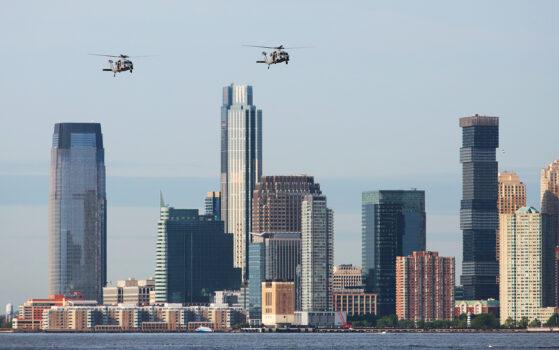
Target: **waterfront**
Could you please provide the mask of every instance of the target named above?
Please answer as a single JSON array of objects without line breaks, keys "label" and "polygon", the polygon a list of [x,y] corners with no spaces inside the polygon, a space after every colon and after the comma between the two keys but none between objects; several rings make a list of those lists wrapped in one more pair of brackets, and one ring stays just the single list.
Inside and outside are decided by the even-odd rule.
[{"label": "waterfront", "polygon": [[212,333],[208,334],[183,333],[179,334],[45,334],[43,333],[23,334],[0,334],[0,349],[128,349],[133,350],[156,349],[319,349],[327,348],[332,349],[459,349],[484,349],[493,348],[508,349],[512,348],[541,349],[559,349],[559,333],[538,334],[534,333],[420,333],[398,334],[393,333],[357,334],[316,333],[306,334],[293,333],[283,334]]}]

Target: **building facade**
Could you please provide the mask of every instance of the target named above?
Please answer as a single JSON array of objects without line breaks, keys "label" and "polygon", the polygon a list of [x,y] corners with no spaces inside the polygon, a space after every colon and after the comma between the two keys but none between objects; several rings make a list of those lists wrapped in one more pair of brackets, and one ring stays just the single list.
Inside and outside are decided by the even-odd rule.
[{"label": "building facade", "polygon": [[124,280],[120,280],[113,284],[107,284],[107,286],[103,288],[103,305],[114,305],[123,304],[141,306],[145,306],[150,304],[150,293],[155,290],[155,283],[153,279],[138,280],[131,278]]},{"label": "building facade", "polygon": [[455,261],[454,257],[440,257],[437,252],[423,251],[414,252],[409,256],[400,256],[396,258],[396,313],[399,319],[419,321],[452,320],[454,311],[454,303]]},{"label": "building facade", "polygon": [[107,262],[106,197],[105,188],[105,172],[103,138],[100,123],[57,123],[54,128],[51,156],[49,203],[49,294],[63,294],[71,292],[81,292],[86,298],[102,301],[102,287],[106,284]]},{"label": "building facade", "polygon": [[234,266],[242,269],[242,281],[246,282],[248,278],[248,249],[251,227],[252,196],[255,185],[262,175],[262,112],[253,103],[253,86],[232,84],[223,88],[223,103],[221,109],[221,217],[225,225],[225,232],[233,234],[233,246]]},{"label": "building facade", "polygon": [[301,305],[302,311],[330,311],[332,307],[332,285],[334,236],[333,225],[333,211],[327,207],[326,197],[322,195],[312,195],[310,194],[305,196],[302,204],[302,223],[301,278]]},{"label": "building facade", "polygon": [[496,258],[496,238],[498,226],[498,214],[497,210],[498,196],[498,164],[496,158],[496,149],[499,145],[499,117],[475,116],[460,118],[459,124],[462,129],[462,147],[460,151],[460,161],[463,167],[463,193],[460,212],[460,227],[463,232],[463,257],[461,283],[464,287],[464,299],[481,299],[498,298],[498,287],[497,283],[498,269]]},{"label": "building facade", "polygon": [[261,293],[262,304],[261,308],[262,312],[262,324],[266,326],[277,326],[290,324],[294,324],[295,300],[295,287],[293,281],[265,281],[261,283],[262,295]]},{"label": "building facade", "polygon": [[542,320],[542,313],[549,313],[543,308],[550,305],[555,292],[555,286],[550,283],[546,273],[548,269],[554,269],[554,249],[548,243],[554,239],[553,233],[549,218],[546,214],[542,214],[532,207],[522,207],[513,214],[503,214],[500,218],[500,295],[501,315],[500,320],[503,325],[509,318],[518,322],[525,316],[530,320],[536,319]]},{"label": "building facade", "polygon": [[321,194],[320,185],[314,182],[314,177],[302,175],[300,176],[263,176],[256,185],[253,195],[252,208],[252,233],[273,232],[301,232],[301,206],[304,196],[308,194]]},{"label": "building facade", "polygon": [[397,256],[409,255],[414,251],[420,251],[425,250],[426,240],[425,197],[424,191],[413,190],[407,191],[402,190],[392,191],[377,191],[363,192],[362,197],[362,262],[363,274],[366,280],[367,291],[378,294],[378,310],[380,315],[395,314],[395,262]]},{"label": "building facade", "polygon": [[160,218],[158,225],[158,230],[156,254],[155,290],[157,303],[193,303],[208,302],[214,291],[230,289],[237,290],[240,286],[240,270],[233,267],[233,236],[224,233],[223,222],[215,220],[213,216],[200,216],[197,209],[177,209],[166,205],[161,207]]},{"label": "building facade", "polygon": [[335,266],[334,265],[332,287],[335,292],[336,291],[348,289],[363,288],[362,267],[356,266],[349,264],[344,264]]},{"label": "building facade", "polygon": [[[498,209],[499,215],[504,214],[511,214],[516,212],[520,208],[526,206],[526,187],[517,174],[513,172],[502,172],[498,174]],[[499,260],[499,230],[497,231],[496,246],[496,259]]]},{"label": "building facade", "polygon": [[335,289],[333,292],[333,310],[337,312],[343,312],[348,316],[373,315],[377,315],[377,295],[373,293],[367,293],[362,289]]},{"label": "building facade", "polygon": [[[555,240],[554,245],[559,247],[559,160],[556,160],[541,171],[540,187],[541,195],[541,208],[542,213],[548,215],[551,222],[552,229],[554,232]],[[554,297],[556,306],[559,307],[559,290]],[[559,286],[559,277],[554,274],[553,283],[557,286]]]},{"label": "building facade", "polygon": [[217,191],[208,191],[204,202],[205,206],[205,215],[209,215],[214,217],[216,221],[221,221],[221,192]]},{"label": "building facade", "polygon": [[486,300],[455,300],[454,316],[458,317],[463,314],[470,315],[488,314],[492,314],[499,319],[500,313],[499,314],[500,306],[499,301],[494,299],[490,299]]}]

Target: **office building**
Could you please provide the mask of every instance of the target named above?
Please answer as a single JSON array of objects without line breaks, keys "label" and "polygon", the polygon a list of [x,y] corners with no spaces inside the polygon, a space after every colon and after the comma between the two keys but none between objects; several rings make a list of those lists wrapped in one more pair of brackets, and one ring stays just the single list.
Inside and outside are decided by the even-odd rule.
[{"label": "office building", "polygon": [[102,287],[106,284],[107,262],[107,246],[105,176],[104,152],[101,125],[97,123],[57,123],[54,128],[51,155],[49,201],[49,294],[63,294],[71,292],[81,292],[86,298],[102,301]]},{"label": "office building", "polygon": [[460,151],[460,161],[463,167],[463,193],[460,212],[460,227],[463,232],[463,257],[461,283],[464,289],[464,298],[470,300],[498,298],[498,287],[497,283],[498,269],[496,258],[496,238],[498,226],[498,214],[497,210],[498,196],[498,166],[496,158],[496,149],[499,145],[499,117],[476,116],[460,118],[459,124],[462,129],[463,142]]},{"label": "office building", "polygon": [[155,290],[155,283],[153,279],[138,280],[131,278],[124,280],[120,280],[113,284],[107,284],[107,286],[103,288],[103,305],[114,305],[123,304],[141,306],[145,306],[150,304],[150,293]]},{"label": "office building", "polygon": [[261,283],[266,280],[296,281],[296,272],[297,268],[301,263],[301,234],[298,232],[263,232],[263,233],[252,233],[252,242],[249,247],[249,272],[250,278],[248,283],[249,289],[249,308],[251,318],[260,317],[261,295]]},{"label": "office building", "polygon": [[353,288],[355,289],[334,289],[333,294],[333,310],[337,312],[343,312],[348,316],[377,315],[377,295],[373,293],[368,293],[361,289]]},{"label": "office building", "polygon": [[262,174],[262,112],[253,103],[253,86],[232,84],[223,88],[223,104],[221,110],[221,218],[225,224],[225,232],[233,234],[233,246],[234,266],[242,269],[242,282],[248,282],[248,256],[249,234],[251,230],[252,195],[255,186]]},{"label": "office building", "polygon": [[378,294],[378,310],[380,315],[395,314],[395,262],[397,256],[409,255],[414,251],[420,251],[425,250],[426,225],[425,212],[425,192],[416,190],[397,190],[393,191],[384,190],[380,191],[363,192],[362,197],[362,262],[363,274],[366,280],[367,291]]},{"label": "office building", "polygon": [[[520,208],[526,206],[526,187],[517,174],[513,172],[502,172],[498,174],[498,210],[499,214],[511,214]],[[496,248],[496,259],[499,260],[499,231],[497,231]]]},{"label": "office building", "polygon": [[440,257],[437,252],[423,251],[415,252],[408,256],[400,256],[396,258],[396,313],[399,319],[418,321],[452,320],[454,311],[454,303],[455,261],[454,257]]},{"label": "office building", "polygon": [[503,325],[509,318],[517,322],[526,316],[530,321],[534,319],[548,320],[541,318],[550,312],[544,307],[550,306],[555,294],[555,286],[550,283],[547,272],[554,269],[554,247],[547,243],[554,240],[553,232],[548,215],[539,213],[534,207],[522,207],[513,214],[501,214],[500,219],[500,235],[501,239],[500,250],[500,320]]},{"label": "office building", "polygon": [[322,195],[314,195],[310,194],[305,196],[302,205],[302,229],[301,272],[301,305],[302,311],[330,311],[332,308],[332,293],[333,253],[334,240],[333,227],[333,211],[327,207],[326,197]]},{"label": "office building", "polygon": [[204,202],[205,206],[205,215],[207,216],[209,215],[214,217],[216,221],[221,221],[221,192],[217,191],[208,192]]},{"label": "office building", "polygon": [[197,209],[176,209],[164,204],[161,208],[158,229],[156,256],[155,289],[157,303],[193,303],[208,302],[214,291],[229,289],[238,290],[240,286],[240,270],[233,267],[232,236],[224,233],[223,221],[216,221],[213,216],[200,216]]},{"label": "office building", "polygon": [[333,278],[332,287],[334,291],[359,288],[363,288],[362,267],[356,266],[349,264],[343,264],[341,265],[334,266],[333,273]]},{"label": "office building", "polygon": [[295,302],[295,287],[293,281],[264,281],[261,285],[262,293],[261,297],[262,301],[261,311],[262,309],[262,324],[266,326],[273,327],[284,325],[288,325],[294,323]]},{"label": "office building", "polygon": [[321,194],[320,185],[314,182],[314,177],[302,175],[300,176],[263,176],[256,185],[253,195],[252,210],[252,233],[273,232],[301,232],[301,206],[304,196],[308,194]]}]

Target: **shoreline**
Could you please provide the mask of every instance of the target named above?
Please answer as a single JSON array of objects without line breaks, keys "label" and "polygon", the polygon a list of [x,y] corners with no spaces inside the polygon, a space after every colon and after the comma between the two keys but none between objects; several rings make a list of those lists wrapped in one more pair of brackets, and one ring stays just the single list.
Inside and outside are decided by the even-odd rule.
[{"label": "shoreline", "polygon": [[[239,330],[217,330],[209,333],[235,333],[239,334],[244,333],[262,333],[266,334],[275,333],[364,333],[388,334],[409,333],[461,333],[465,334],[470,333],[559,333],[559,328],[547,328],[518,329],[384,329],[370,328],[348,329],[312,328],[291,328],[285,329],[247,328]],[[12,330],[2,329],[0,333],[9,334],[143,334],[155,334],[159,333],[164,334],[177,334],[181,333],[190,334],[201,334],[201,332],[172,330],[156,331],[128,330],[122,330],[102,331],[96,330],[84,331],[60,330],[38,331]]]}]

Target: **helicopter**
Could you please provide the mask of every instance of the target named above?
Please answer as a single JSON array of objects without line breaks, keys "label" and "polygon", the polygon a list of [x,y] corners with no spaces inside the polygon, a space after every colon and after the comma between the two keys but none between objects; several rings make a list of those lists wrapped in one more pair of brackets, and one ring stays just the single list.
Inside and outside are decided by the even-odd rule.
[{"label": "helicopter", "polygon": [[[132,74],[134,66],[129,56],[124,54],[116,55],[94,54],[89,55],[117,58],[114,62],[112,59],[108,59],[109,68],[104,68],[101,70],[106,71],[113,72],[113,76],[115,77],[117,73],[128,71]],[[149,56],[131,56],[134,57],[151,57]]]},{"label": "helicopter", "polygon": [[262,52],[263,58],[262,60],[257,60],[256,63],[262,63],[267,64],[269,70],[270,65],[285,62],[285,64],[288,64],[290,59],[289,54],[284,50],[298,49],[307,48],[311,47],[285,47],[282,45],[275,47],[264,46],[250,45],[242,45],[248,47],[255,47],[259,48],[272,49],[273,51],[269,55],[266,51]]}]

